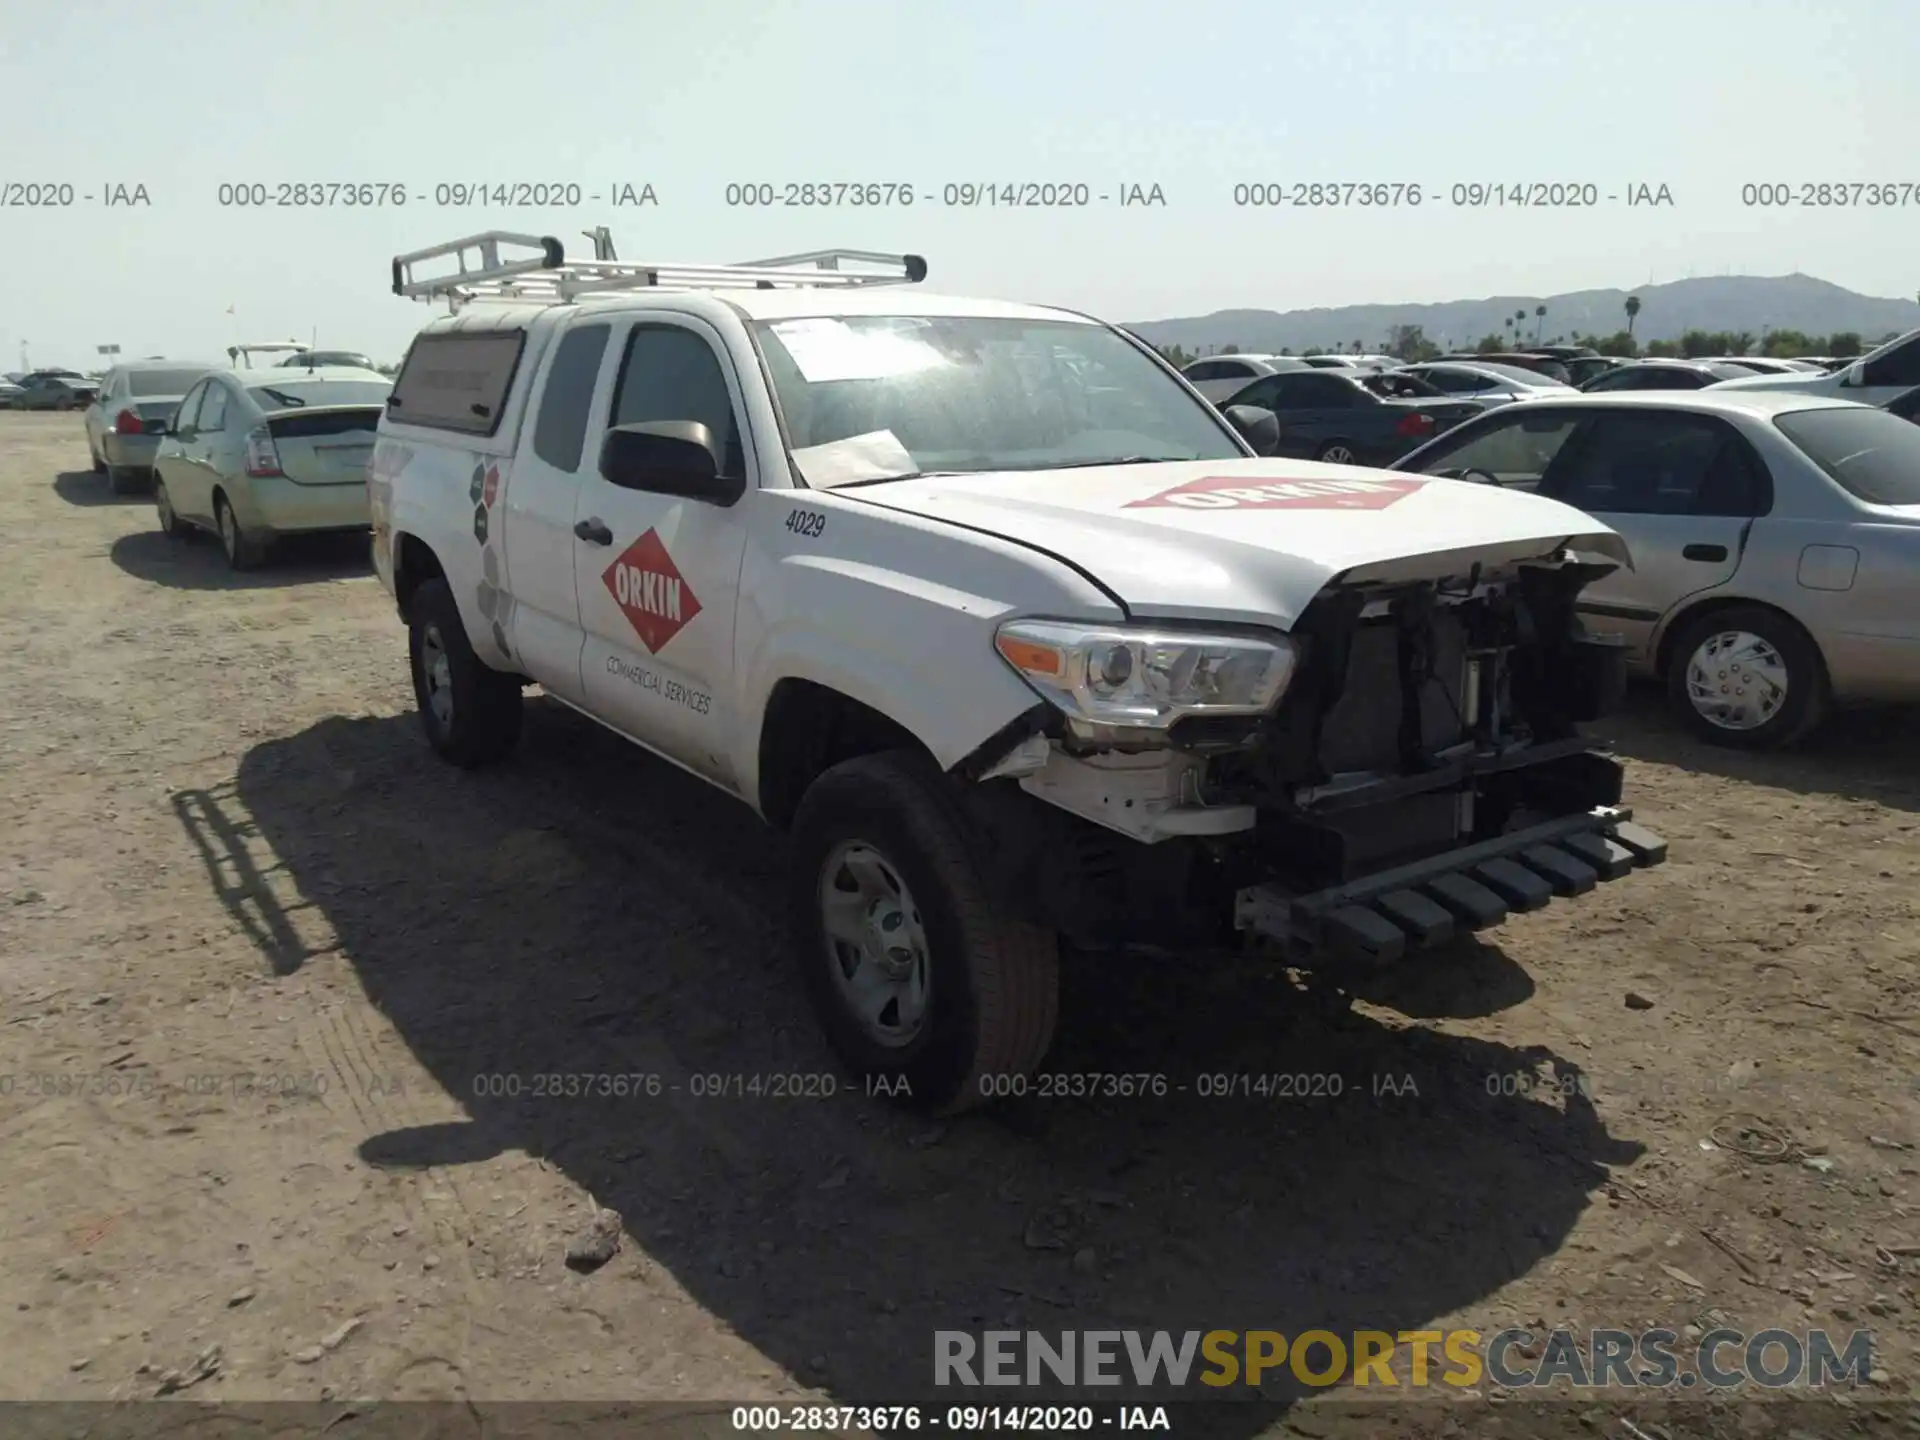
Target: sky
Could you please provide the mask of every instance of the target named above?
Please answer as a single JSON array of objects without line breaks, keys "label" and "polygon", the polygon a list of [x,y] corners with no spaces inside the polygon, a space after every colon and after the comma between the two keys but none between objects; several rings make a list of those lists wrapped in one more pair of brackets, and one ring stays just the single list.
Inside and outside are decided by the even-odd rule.
[{"label": "sky", "polygon": [[[317,0],[0,4],[0,368],[100,365],[95,347],[204,359],[238,340],[302,339],[397,360],[428,307],[389,294],[390,257],[488,229],[556,235],[586,255],[585,227],[610,224],[622,260],[721,262],[830,246],[925,254],[931,289],[1067,306],[1122,322],[1255,309],[1435,301],[1668,282],[1691,275],[1808,273],[1872,295],[1920,294],[1920,85],[1915,0],[1612,0],[1593,6],[1534,0],[1219,0],[1181,7],[1158,0],[706,0],[677,6],[622,0]],[[729,205],[728,186],[878,182],[915,199],[871,209]],[[1421,202],[1365,208],[1239,205],[1235,188],[1351,181],[1419,190]],[[1826,182],[1905,186],[1899,207],[1779,207],[1742,188]],[[257,207],[222,202],[299,183],[380,185],[404,204]],[[1455,188],[1554,185],[1594,188],[1592,209],[1454,203]],[[1065,208],[949,203],[949,187],[1034,185],[1089,199]],[[462,204],[458,186],[547,185],[547,209]],[[71,205],[21,206],[23,185],[72,189]],[[657,205],[618,206],[618,187],[652,185]],[[1638,186],[1673,203],[1628,206]],[[105,204],[117,185],[148,204]],[[1131,186],[1163,202],[1122,206]]]}]

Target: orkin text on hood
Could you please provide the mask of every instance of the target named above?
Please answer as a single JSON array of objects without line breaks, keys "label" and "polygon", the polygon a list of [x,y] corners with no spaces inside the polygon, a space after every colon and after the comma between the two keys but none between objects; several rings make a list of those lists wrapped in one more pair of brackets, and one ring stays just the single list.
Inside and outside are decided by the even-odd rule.
[{"label": "orkin text on hood", "polygon": [[928,477],[842,491],[864,502],[995,533],[1058,556],[1108,586],[1137,617],[1212,620],[1290,628],[1326,583],[1350,571],[1391,579],[1440,578],[1464,573],[1477,561],[1493,567],[1569,547],[1631,566],[1630,555],[1620,535],[1582,511],[1532,493],[1463,481],[1386,474],[1358,467],[1249,458]]}]

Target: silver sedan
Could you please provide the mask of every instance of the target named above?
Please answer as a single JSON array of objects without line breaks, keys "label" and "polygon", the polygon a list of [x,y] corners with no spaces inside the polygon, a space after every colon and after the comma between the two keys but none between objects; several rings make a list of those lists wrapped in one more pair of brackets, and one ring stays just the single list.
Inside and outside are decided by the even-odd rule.
[{"label": "silver sedan", "polygon": [[1834,701],[1920,701],[1920,428],[1885,409],[1791,392],[1713,389],[1542,398],[1488,412],[1402,458],[1391,468],[1533,489],[1593,514],[1626,537],[1636,564],[1593,581],[1581,594],[1579,606],[1591,629],[1623,634],[1632,666],[1663,679],[1680,720],[1711,743],[1754,749],[1782,747],[1812,732]]}]

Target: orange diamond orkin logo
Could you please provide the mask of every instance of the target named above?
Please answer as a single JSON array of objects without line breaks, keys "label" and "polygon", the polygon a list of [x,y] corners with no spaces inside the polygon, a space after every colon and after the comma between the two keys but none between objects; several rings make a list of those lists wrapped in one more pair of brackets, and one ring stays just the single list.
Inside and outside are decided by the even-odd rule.
[{"label": "orange diamond orkin logo", "polygon": [[603,581],[649,653],[658,654],[702,609],[654,530],[650,529],[623,551],[603,573]]},{"label": "orange diamond orkin logo", "polygon": [[1245,476],[1237,477],[1204,477],[1129,504],[1122,508],[1164,507],[1220,511],[1238,509],[1350,509],[1377,510],[1391,505],[1422,487],[1424,479],[1392,478],[1290,479]]}]

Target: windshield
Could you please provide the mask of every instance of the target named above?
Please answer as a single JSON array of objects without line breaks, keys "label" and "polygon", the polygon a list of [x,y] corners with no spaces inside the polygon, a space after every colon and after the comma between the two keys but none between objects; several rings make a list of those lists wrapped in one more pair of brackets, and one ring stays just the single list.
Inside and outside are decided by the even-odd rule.
[{"label": "windshield", "polygon": [[759,322],[752,328],[765,356],[800,473],[810,485],[823,487],[927,473],[968,473],[1172,460],[1244,458],[1246,452],[1223,422],[1124,337],[1100,325],[1059,321],[968,317],[862,316]]},{"label": "windshield", "polygon": [[270,410],[308,406],[351,405],[383,405],[393,388],[390,383],[354,380],[306,380],[290,379],[276,384],[249,387],[249,395],[264,409]]},{"label": "windshield", "polygon": [[136,370],[128,372],[128,392],[137,397],[171,398],[181,396],[206,372],[206,367],[192,369]]},{"label": "windshield", "polygon": [[1774,423],[1833,480],[1859,500],[1875,505],[1920,505],[1920,427],[1882,409],[1847,406],[1798,411],[1777,415]]}]

